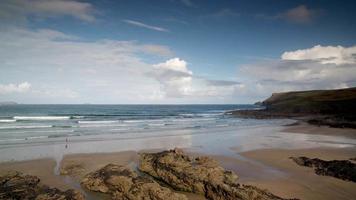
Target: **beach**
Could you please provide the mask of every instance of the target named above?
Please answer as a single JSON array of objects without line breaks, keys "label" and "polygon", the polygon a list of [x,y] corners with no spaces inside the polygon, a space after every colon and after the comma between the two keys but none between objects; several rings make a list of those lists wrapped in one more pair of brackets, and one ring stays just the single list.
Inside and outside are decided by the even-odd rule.
[{"label": "beach", "polygon": [[[314,126],[303,124],[295,124],[291,126],[277,125],[263,125],[233,130],[226,128],[215,129],[210,132],[181,135],[174,134],[160,137],[127,139],[124,143],[129,144],[120,150],[116,146],[122,144],[122,140],[107,140],[95,141],[96,145],[106,146],[105,152],[86,152],[77,153],[70,151],[56,157],[22,161],[4,162],[0,164],[1,174],[9,170],[15,170],[38,176],[44,184],[63,189],[74,188],[86,194],[88,199],[102,199],[104,196],[83,190],[80,186],[80,181],[85,175],[110,163],[127,166],[133,169],[137,168],[139,152],[156,152],[177,147],[181,148],[190,155],[207,155],[215,159],[226,169],[234,171],[238,176],[241,183],[257,186],[262,189],[266,189],[279,196],[286,198],[313,199],[352,199],[356,194],[354,188],[356,183],[325,176],[315,175],[312,169],[296,165],[289,157],[294,156],[304,156],[329,160],[335,159],[340,160],[350,159],[356,155],[356,141],[354,137],[356,129],[342,129]],[[65,150],[87,146],[94,143],[90,141],[72,143]],[[188,199],[204,199],[203,196],[188,194]],[[223,134],[218,137],[213,132]],[[36,148],[32,146],[27,148]]]}]

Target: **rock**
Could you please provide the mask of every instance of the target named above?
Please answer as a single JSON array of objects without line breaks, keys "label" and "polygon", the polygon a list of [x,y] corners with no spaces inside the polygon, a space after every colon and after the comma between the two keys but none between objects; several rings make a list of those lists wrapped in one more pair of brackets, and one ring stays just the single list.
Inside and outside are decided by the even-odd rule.
[{"label": "rock", "polygon": [[167,183],[174,188],[180,190],[204,195],[206,198],[214,200],[234,200],[238,199],[245,200],[249,200],[260,199],[258,200],[283,199],[265,191],[252,186],[237,184],[238,177],[235,173],[225,170],[214,160],[208,157],[198,157],[194,159],[186,155],[180,150],[174,149],[176,150],[165,151],[157,153],[144,153],[140,154],[139,170]]},{"label": "rock", "polygon": [[84,200],[84,196],[80,193],[78,191],[72,190],[61,191],[61,190],[55,188],[51,188],[45,185],[40,185],[40,179],[35,176],[25,175],[19,172],[12,172],[0,177],[0,199],[12,199],[45,200]]},{"label": "rock", "polygon": [[319,175],[330,176],[344,180],[355,182],[356,182],[356,164],[348,160],[336,160],[326,161],[316,158],[312,159],[305,157],[291,157],[291,159],[299,165],[302,166],[310,167],[314,169],[315,173]]},{"label": "rock", "polygon": [[150,178],[138,175],[137,173],[123,166],[110,164],[102,168],[85,176],[81,183],[83,187],[87,188],[89,190],[104,193],[111,194],[112,199],[123,200],[162,200],[166,199],[175,200],[185,200],[187,199],[185,195],[172,192],[170,189],[161,186],[156,182]]},{"label": "rock", "polygon": [[60,174],[63,175],[78,176],[84,173],[85,170],[83,164],[79,163],[80,164],[76,163],[71,163],[63,165],[60,169]]}]

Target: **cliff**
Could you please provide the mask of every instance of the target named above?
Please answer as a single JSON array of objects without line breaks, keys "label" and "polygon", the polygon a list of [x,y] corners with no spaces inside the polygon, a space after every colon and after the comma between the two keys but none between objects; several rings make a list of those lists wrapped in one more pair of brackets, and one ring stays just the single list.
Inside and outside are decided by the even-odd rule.
[{"label": "cliff", "polygon": [[346,88],[348,89],[328,90],[300,91],[295,92],[275,93],[270,97],[261,103],[266,107],[266,111],[282,113],[291,113],[310,114],[333,115],[343,115],[347,116],[351,115],[355,115],[356,111],[356,88]]},{"label": "cliff", "polygon": [[265,107],[265,109],[259,110],[241,110],[229,112],[228,114],[246,118],[290,118],[303,117],[308,123],[318,125],[327,125],[333,127],[341,127],[356,128],[356,87],[344,89],[330,90],[297,91],[293,92],[274,93],[271,97],[269,97],[260,104]]}]

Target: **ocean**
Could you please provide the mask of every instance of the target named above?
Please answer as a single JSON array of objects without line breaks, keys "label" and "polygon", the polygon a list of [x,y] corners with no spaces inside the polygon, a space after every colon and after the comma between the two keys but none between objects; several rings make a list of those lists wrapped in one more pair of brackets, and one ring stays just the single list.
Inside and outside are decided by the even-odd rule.
[{"label": "ocean", "polygon": [[109,134],[122,134],[180,129],[199,129],[228,126],[243,126],[258,123],[253,120],[243,120],[223,114],[227,111],[239,109],[257,109],[261,107],[250,105],[4,105],[0,107],[0,145],[5,144],[26,142],[26,143],[55,138],[69,138],[75,136],[79,136]]},{"label": "ocean", "polygon": [[138,151],[152,149],[169,149],[177,147],[203,153],[233,156],[239,156],[231,148],[237,149],[241,152],[264,148],[308,148],[324,146],[348,146],[356,142],[340,137],[300,134],[287,134],[283,132],[286,124],[294,123],[294,120],[286,119],[244,119],[225,114],[227,111],[241,109],[261,109],[261,107],[253,105],[89,105],[0,105],[0,162],[28,160],[46,158],[54,158],[57,162],[57,170],[62,157],[70,154],[105,153],[127,151]]}]

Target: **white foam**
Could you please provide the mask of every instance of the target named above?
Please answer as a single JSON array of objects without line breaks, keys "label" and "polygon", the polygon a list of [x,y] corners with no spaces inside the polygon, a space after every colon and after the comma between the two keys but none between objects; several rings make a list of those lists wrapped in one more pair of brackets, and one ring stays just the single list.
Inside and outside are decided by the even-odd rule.
[{"label": "white foam", "polygon": [[70,118],[70,116],[14,116],[16,117],[12,117],[16,120],[34,120],[38,121],[47,120],[69,120]]},{"label": "white foam", "polygon": [[120,121],[114,120],[109,120],[107,121],[78,121],[79,124],[106,124],[117,123]]},{"label": "white foam", "polygon": [[72,116],[73,119],[81,119],[85,117],[86,116]]},{"label": "white foam", "polygon": [[123,122],[128,123],[142,123],[148,121],[146,120],[126,120]]},{"label": "white foam", "polygon": [[51,128],[52,126],[45,125],[41,125],[37,126],[35,125],[33,126],[4,126],[0,127],[0,129],[27,129],[42,128]]},{"label": "white foam", "polygon": [[128,125],[123,124],[107,123],[108,124],[103,123],[101,124],[82,124],[78,126],[81,128],[92,128],[107,127],[125,127]]},{"label": "white foam", "polygon": [[0,123],[9,123],[16,122],[16,119],[0,119]]},{"label": "white foam", "polygon": [[221,113],[222,112],[218,113],[204,113],[188,114],[179,114],[179,116],[194,117],[210,117],[223,115],[225,113]]},{"label": "white foam", "polygon": [[165,126],[167,124],[163,123],[158,123],[154,124],[147,124],[150,126]]},{"label": "white foam", "polygon": [[29,136],[31,137],[26,137],[26,140],[37,139],[49,138],[47,137],[49,136]]},{"label": "white foam", "polygon": [[229,124],[217,124],[216,127],[225,127],[229,126]]}]

